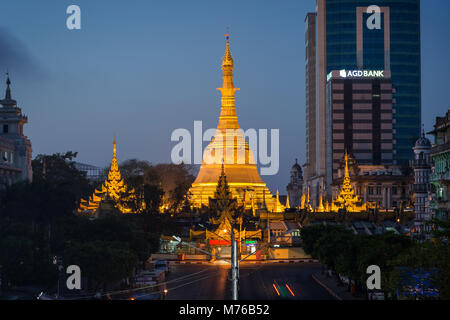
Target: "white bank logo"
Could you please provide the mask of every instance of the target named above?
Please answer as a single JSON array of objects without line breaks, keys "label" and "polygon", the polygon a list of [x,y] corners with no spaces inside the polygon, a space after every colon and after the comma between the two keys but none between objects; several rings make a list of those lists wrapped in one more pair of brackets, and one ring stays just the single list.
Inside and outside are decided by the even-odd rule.
[{"label": "white bank logo", "polygon": [[345,78],[380,78],[384,77],[384,70],[348,70],[342,69],[344,70],[340,70],[340,77]]}]

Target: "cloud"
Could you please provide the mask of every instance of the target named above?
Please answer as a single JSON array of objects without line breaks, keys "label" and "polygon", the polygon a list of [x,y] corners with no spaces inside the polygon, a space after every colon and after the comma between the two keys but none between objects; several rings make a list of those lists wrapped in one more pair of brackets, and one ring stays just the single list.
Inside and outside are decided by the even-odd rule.
[{"label": "cloud", "polygon": [[19,73],[30,76],[39,73],[39,66],[35,58],[31,54],[27,47],[18,39],[11,34],[6,28],[0,26],[0,75],[8,70],[14,73]]}]

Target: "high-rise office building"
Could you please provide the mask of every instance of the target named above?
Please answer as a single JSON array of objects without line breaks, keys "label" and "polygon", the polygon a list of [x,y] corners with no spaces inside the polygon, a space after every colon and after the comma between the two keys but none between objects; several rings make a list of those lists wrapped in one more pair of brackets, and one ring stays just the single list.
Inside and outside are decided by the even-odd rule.
[{"label": "high-rise office building", "polygon": [[305,38],[306,50],[306,145],[305,186],[311,189],[312,202],[319,197],[318,193],[332,182],[327,181],[327,152],[326,137],[327,133],[326,120],[327,74],[335,70],[382,70],[390,75],[395,92],[393,96],[395,112],[393,122],[393,164],[406,164],[413,158],[412,147],[420,135],[421,113],[420,34],[420,0],[317,0],[316,12],[307,14],[305,22],[306,26]]},{"label": "high-rise office building", "polygon": [[351,154],[359,165],[393,165],[393,149],[395,145],[393,141],[393,95],[395,91],[392,87],[390,76],[381,70],[340,70],[331,72],[327,77],[326,122],[327,133],[326,137],[327,153],[327,189],[337,177],[338,169],[345,153]]}]

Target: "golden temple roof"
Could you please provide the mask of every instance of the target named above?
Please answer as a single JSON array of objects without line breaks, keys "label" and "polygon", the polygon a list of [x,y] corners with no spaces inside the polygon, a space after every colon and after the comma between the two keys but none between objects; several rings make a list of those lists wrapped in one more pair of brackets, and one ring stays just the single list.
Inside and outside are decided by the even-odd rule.
[{"label": "golden temple roof", "polygon": [[[223,80],[222,87],[217,89],[221,92],[221,110],[216,132],[214,137],[205,150],[201,167],[199,172],[190,190],[194,207],[200,207],[203,205],[208,205],[210,197],[213,197],[218,179],[221,173],[221,164],[223,161],[226,170],[228,183],[233,194],[240,202],[247,202],[244,206],[248,209],[252,208],[252,202],[256,203],[256,206],[261,205],[263,201],[263,194],[267,193],[267,206],[269,210],[278,210],[276,199],[272,197],[268,188],[259,175],[253,154],[240,128],[236,111],[235,102],[235,92],[240,89],[234,86],[233,79],[234,62],[230,52],[229,35],[227,32],[225,54],[222,61],[222,76]],[[251,190],[255,197],[250,197],[252,200],[245,201],[247,190]]]},{"label": "golden temple roof", "polygon": [[[94,214],[98,209],[102,201],[106,199],[107,196],[113,200],[117,209],[123,213],[130,213],[133,211],[118,200],[129,200],[136,199],[136,197],[134,189],[129,190],[121,175],[117,159],[116,139],[114,139],[113,148],[113,156],[108,175],[101,187],[101,190],[95,189],[93,194],[90,196],[88,201],[80,198],[80,205],[77,211],[79,213],[85,213]],[[145,206],[141,206],[142,209]]]},{"label": "golden temple roof", "polygon": [[368,206],[368,203],[363,203],[359,198],[352,187],[349,173],[348,164],[348,154],[346,150],[344,158],[345,162],[345,170],[343,182],[340,192],[337,198],[332,202],[331,210],[336,212],[340,209],[344,209],[349,212],[361,212],[366,210]]}]

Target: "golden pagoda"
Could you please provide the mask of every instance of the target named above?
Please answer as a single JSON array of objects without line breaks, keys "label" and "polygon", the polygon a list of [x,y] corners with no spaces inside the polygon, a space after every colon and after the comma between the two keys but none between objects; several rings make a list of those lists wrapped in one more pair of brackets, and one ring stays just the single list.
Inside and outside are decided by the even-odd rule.
[{"label": "golden pagoda", "polygon": [[325,212],[325,208],[323,204],[323,198],[322,193],[320,193],[320,197],[318,209],[317,207],[316,211],[319,212]]},{"label": "golden pagoda", "polygon": [[289,197],[289,193],[287,193],[286,202],[285,208],[286,207],[288,209],[292,208],[290,206]]},{"label": "golden pagoda", "polygon": [[233,196],[237,199],[239,205],[244,205],[245,209],[252,210],[252,205],[257,208],[264,208],[264,202],[268,211],[279,212],[284,212],[284,207],[271,194],[268,188],[259,175],[253,154],[240,129],[235,106],[235,92],[240,89],[234,86],[233,79],[234,62],[230,52],[229,39],[230,34],[226,33],[226,50],[222,61],[223,81],[222,87],[217,89],[221,92],[221,111],[215,135],[203,154],[203,158],[199,173],[190,190],[193,207],[209,206],[209,198],[213,197],[221,171],[221,165],[223,161],[227,173],[228,183]]},{"label": "golden pagoda", "polygon": [[[87,200],[81,199],[79,208],[76,210],[80,214],[87,214],[92,215],[96,214],[102,202],[108,198],[114,203],[114,207],[122,213],[132,213],[136,211],[125,204],[128,202],[137,202],[137,197],[134,189],[129,190],[121,175],[118,164],[116,153],[116,141],[114,138],[113,157],[109,172],[107,177],[102,185],[100,190],[95,189],[95,190],[91,197]],[[138,206],[137,212],[141,212],[145,207],[145,203],[141,202]]]},{"label": "golden pagoda", "polygon": [[351,184],[348,166],[348,155],[346,150],[345,155],[345,173],[342,187],[338,196],[331,204],[331,211],[337,212],[341,209],[345,209],[348,212],[359,212],[366,211],[368,207],[372,207],[372,203],[363,203],[356,194]]},{"label": "golden pagoda", "polygon": [[305,203],[306,201],[305,194],[302,194],[301,196],[300,209],[305,209]]}]

